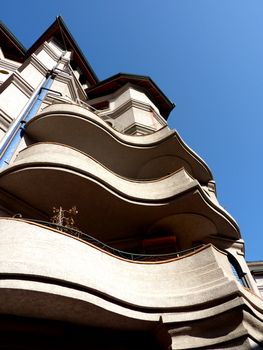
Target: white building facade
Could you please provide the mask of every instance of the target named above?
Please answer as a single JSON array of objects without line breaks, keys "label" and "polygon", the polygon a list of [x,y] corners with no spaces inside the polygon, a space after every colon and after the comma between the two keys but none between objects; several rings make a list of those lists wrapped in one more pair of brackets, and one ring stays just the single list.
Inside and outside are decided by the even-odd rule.
[{"label": "white building facade", "polygon": [[237,223],[218,203],[213,176],[205,162],[186,145],[177,132],[168,128],[167,119],[174,105],[149,77],[130,74],[117,74],[100,82],[62,20],[59,16],[29,50],[25,49],[4,25],[0,24],[0,200],[0,277],[0,317],[3,348],[52,349],[83,349],[83,345],[98,349],[261,349],[263,341],[263,301],[257,285],[244,258],[244,245]]}]

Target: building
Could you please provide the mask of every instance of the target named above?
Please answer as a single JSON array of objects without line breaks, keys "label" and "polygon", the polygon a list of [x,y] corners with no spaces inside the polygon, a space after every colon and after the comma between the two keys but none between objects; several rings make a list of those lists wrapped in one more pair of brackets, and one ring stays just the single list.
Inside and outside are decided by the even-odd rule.
[{"label": "building", "polygon": [[252,275],[253,276],[255,280],[259,290],[261,294],[262,297],[263,295],[263,261],[254,261],[252,262],[248,262],[248,266]]},{"label": "building", "polygon": [[0,235],[0,296],[1,348],[6,349],[166,349],[257,349],[263,348],[263,303],[260,293],[244,258],[244,245],[237,223],[217,202],[215,183],[208,167],[167,124],[167,119],[174,106],[161,90],[149,77],[121,73],[100,82],[62,20],[59,16],[55,21],[27,51],[4,25],[0,24],[0,108],[1,152],[0,193],[1,202]]}]

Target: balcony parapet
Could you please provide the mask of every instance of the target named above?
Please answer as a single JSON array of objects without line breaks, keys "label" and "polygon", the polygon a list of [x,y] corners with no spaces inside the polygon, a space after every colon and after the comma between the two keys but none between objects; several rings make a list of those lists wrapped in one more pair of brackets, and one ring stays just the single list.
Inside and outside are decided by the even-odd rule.
[{"label": "balcony parapet", "polygon": [[[165,177],[150,181],[138,181],[127,179],[115,174],[90,157],[70,147],[59,144],[47,143],[39,143],[31,146],[21,152],[15,162],[0,174],[0,188],[10,195],[15,196],[13,201],[8,203],[8,197],[4,198],[4,192],[2,192],[2,200],[13,207],[14,212],[20,211],[23,206],[16,204],[18,198],[48,216],[52,206],[58,206],[71,207],[74,203],[79,209],[79,222],[81,230],[88,231],[98,238],[104,240],[105,237],[100,237],[101,231],[105,229],[109,239],[115,239],[123,233],[133,235],[137,232],[140,236],[141,227],[149,227],[162,220],[168,218],[165,223],[172,231],[177,220],[176,215],[180,216],[180,223],[177,229],[182,240],[193,235],[191,231],[195,230],[195,240],[201,239],[204,235],[219,234],[235,239],[239,238],[239,230],[233,219],[207,196],[198,182],[191,177],[183,168]],[[24,216],[32,216],[32,212],[24,212]],[[190,219],[190,213],[196,217]],[[192,219],[193,225],[188,227]]]},{"label": "balcony parapet", "polygon": [[[105,121],[87,108],[76,105],[63,103],[65,104],[55,104],[46,108],[26,125],[26,132],[28,136],[37,141],[52,142],[56,142],[69,145],[91,155],[93,157],[97,159],[115,172],[128,177],[152,178],[166,175],[168,172],[172,172],[183,166],[196,178],[202,183],[206,184],[212,179],[212,175],[209,169],[202,159],[198,156],[188,147],[175,130],[171,130],[166,126],[152,134],[140,136],[132,136],[123,134],[115,130]],[[149,167],[151,160],[157,160],[161,166],[157,167]],[[124,161],[116,162],[115,157],[112,157],[113,154]],[[163,154],[170,157],[166,160]],[[133,160],[129,162],[126,160]]]},{"label": "balcony parapet", "polygon": [[204,244],[187,249],[179,251],[169,253],[161,254],[143,254],[128,252],[114,248],[105,243],[100,241],[94,237],[75,228],[65,226],[50,222],[40,220],[24,218],[22,222],[27,222],[46,227],[59,233],[66,234],[72,237],[80,240],[103,251],[104,252],[119,258],[129,261],[133,261],[137,263],[141,262],[144,263],[161,263],[170,261],[174,261],[175,259],[182,258],[188,255],[194,254],[205,246]]},{"label": "balcony parapet", "polygon": [[[189,337],[191,346],[212,346],[230,343],[238,346],[240,337],[246,339],[251,337],[257,342],[262,342],[263,301],[240,285],[231,270],[226,254],[209,245],[187,255],[167,261],[155,262],[130,261],[113,255],[64,232],[20,219],[0,218],[0,296],[3,301],[0,306],[0,314],[65,321],[84,325],[108,328],[110,319],[110,329],[120,330],[153,329],[160,327],[171,336],[173,349],[179,348],[184,349],[189,348]],[[224,315],[235,323],[223,322]],[[211,339],[211,323],[214,335]],[[179,332],[183,327],[184,333]]]},{"label": "balcony parapet", "polygon": [[[0,218],[0,249],[1,255],[0,274],[28,275],[64,281],[76,286],[81,285],[91,290],[96,290],[116,300],[144,307],[166,308],[188,306],[202,303],[205,293],[207,302],[216,299],[216,295],[210,295],[211,288],[216,289],[219,297],[223,296],[225,292],[221,290],[221,285],[226,284],[226,288],[230,291],[236,283],[225,253],[221,252],[212,246],[208,245],[182,257],[159,262],[136,262],[118,258],[90,244],[84,244],[79,239],[75,239],[68,234],[34,223],[18,219]],[[195,295],[196,299],[188,298],[191,294]]]},{"label": "balcony parapet", "polygon": [[[128,179],[116,174],[98,162],[97,160],[78,150],[64,145],[53,143],[38,143],[28,147],[20,152],[13,164],[8,168],[7,173],[17,169],[25,169],[30,167],[39,166],[44,168],[51,167],[62,167],[66,169],[70,169],[79,173],[79,175],[84,174],[108,186],[116,192],[118,192],[127,197],[135,200],[150,201],[166,200],[197,185],[198,181],[194,179],[182,168],[173,173],[155,180],[148,181]],[[6,173],[3,171],[2,174]]]}]

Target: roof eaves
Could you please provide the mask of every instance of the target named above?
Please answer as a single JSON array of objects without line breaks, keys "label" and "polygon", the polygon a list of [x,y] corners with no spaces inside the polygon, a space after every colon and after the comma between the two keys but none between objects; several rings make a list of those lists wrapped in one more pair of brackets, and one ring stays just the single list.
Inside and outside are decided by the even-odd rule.
[{"label": "roof eaves", "polygon": [[68,41],[82,62],[82,63],[86,68],[90,75],[92,79],[92,83],[96,84],[99,80],[97,76],[81,50],[72,35],[70,31],[67,27],[64,21],[61,16],[57,16],[56,19],[47,29],[32,45],[27,51],[26,54],[27,58],[29,56],[40,46],[44,39],[50,37],[59,30],[64,32],[60,35],[65,35]]},{"label": "roof eaves", "polygon": [[25,55],[26,51],[26,49],[23,45],[9,29],[0,19],[0,27],[8,38],[11,40],[16,47],[21,53],[23,55]]},{"label": "roof eaves", "polygon": [[92,75],[96,83],[100,82],[99,81],[99,79],[82,51],[66,25],[62,17],[60,16],[58,16],[56,20],[57,20],[60,25],[61,23],[62,28],[64,29],[66,33],[69,37],[71,42],[72,42],[73,46],[78,53],[81,58],[84,62],[84,63],[88,68]]},{"label": "roof eaves", "polygon": [[168,116],[175,106],[176,105],[169,100],[169,99],[149,76],[138,75],[134,74],[126,73],[118,73],[114,75],[102,81],[101,81],[97,84],[86,89],[87,96],[88,94],[93,92],[92,91],[100,88],[109,83],[119,79],[122,78],[126,79],[146,81],[150,83],[153,87],[159,93],[169,106],[169,111],[165,116],[167,120]]}]

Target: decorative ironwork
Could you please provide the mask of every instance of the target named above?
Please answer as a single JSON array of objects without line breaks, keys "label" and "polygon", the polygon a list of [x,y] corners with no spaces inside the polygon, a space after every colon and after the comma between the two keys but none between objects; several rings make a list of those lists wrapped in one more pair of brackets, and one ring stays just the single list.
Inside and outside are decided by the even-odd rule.
[{"label": "decorative ironwork", "polygon": [[11,217],[14,218],[22,218],[22,214],[20,213],[16,213]]},{"label": "decorative ironwork", "polygon": [[75,222],[73,218],[74,215],[75,217],[78,213],[76,206],[74,206],[70,209],[68,210],[64,209],[60,206],[59,208],[53,207],[53,212],[55,215],[51,217],[51,222],[58,225],[65,227],[72,228],[74,228]]},{"label": "decorative ironwork", "polygon": [[32,219],[26,219],[26,220],[39,224],[64,232],[74,237],[80,238],[84,241],[97,247],[116,256],[122,257],[122,258],[135,261],[163,261],[180,257],[190,253],[201,248],[204,244],[197,246],[184,250],[171,253],[161,254],[145,254],[133,253],[120,250],[112,247],[85,233],[75,228],[65,226],[55,223],[38,220]]}]

